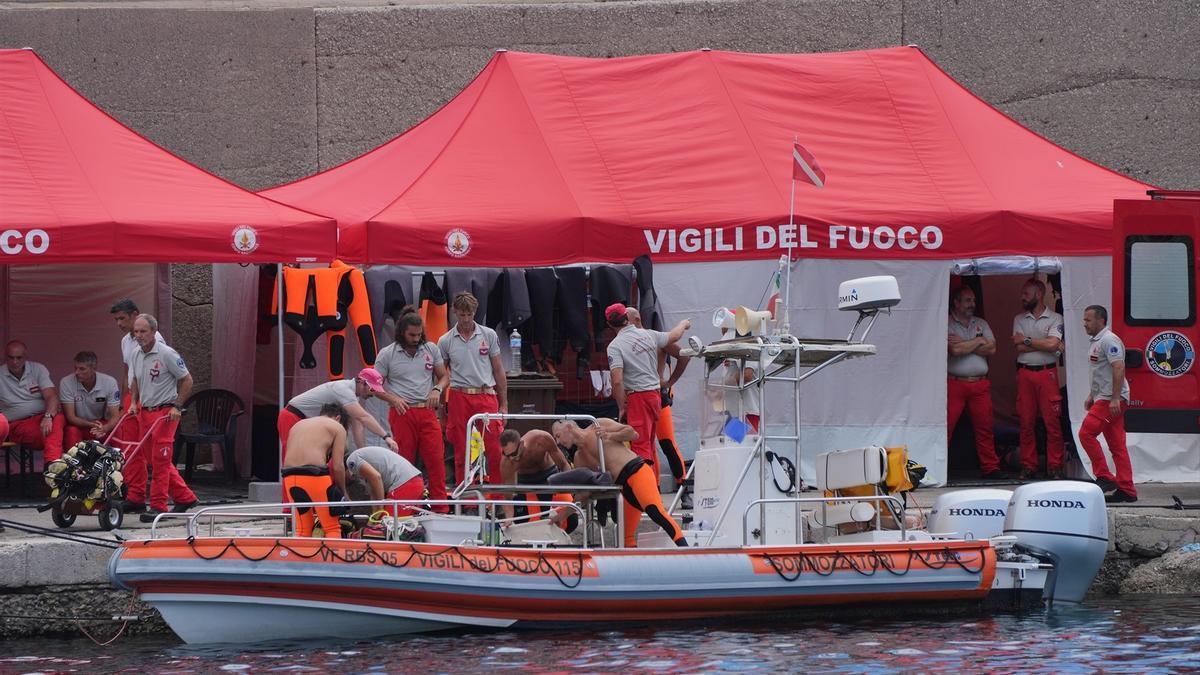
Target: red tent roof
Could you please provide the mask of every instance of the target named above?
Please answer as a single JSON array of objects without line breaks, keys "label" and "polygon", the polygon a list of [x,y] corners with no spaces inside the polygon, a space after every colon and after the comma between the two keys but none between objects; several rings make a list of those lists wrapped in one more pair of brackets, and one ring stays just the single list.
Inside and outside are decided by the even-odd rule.
[{"label": "red tent roof", "polygon": [[332,259],[336,246],[336,221],[265,199],[208,173],[162,149],[107,115],[69,86],[31,50],[0,50],[0,264],[83,262],[263,262]]},{"label": "red tent roof", "polygon": [[[1008,254],[1099,254],[1109,252],[1113,198],[1143,198],[1147,186],[1076,156],[1020,126],[950,78],[919,49],[902,47],[854,52],[795,55],[765,55],[710,51],[603,59],[499,51],[472,83],[437,113],[389,143],[327,172],[264,192],[275,199],[338,217],[342,232],[339,254],[359,261],[488,266],[627,260],[649,251],[660,261],[775,257],[790,239],[800,257],[954,257]],[[795,185],[795,230],[788,227],[793,138],[798,138],[826,172],[827,186]]]}]

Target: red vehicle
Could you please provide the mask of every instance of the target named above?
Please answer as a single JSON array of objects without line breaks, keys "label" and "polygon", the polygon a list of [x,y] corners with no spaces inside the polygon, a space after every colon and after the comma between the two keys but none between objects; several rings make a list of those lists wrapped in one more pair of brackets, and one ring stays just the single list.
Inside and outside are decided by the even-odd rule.
[{"label": "red vehicle", "polygon": [[1200,369],[1195,352],[1200,343],[1200,327],[1197,323],[1197,243],[1200,238],[1200,191],[1155,191],[1150,191],[1151,200],[1114,200],[1113,298],[1112,329],[1126,344],[1127,377],[1133,398],[1125,422],[1129,432],[1194,435],[1187,440],[1177,438],[1184,446],[1200,443]]}]

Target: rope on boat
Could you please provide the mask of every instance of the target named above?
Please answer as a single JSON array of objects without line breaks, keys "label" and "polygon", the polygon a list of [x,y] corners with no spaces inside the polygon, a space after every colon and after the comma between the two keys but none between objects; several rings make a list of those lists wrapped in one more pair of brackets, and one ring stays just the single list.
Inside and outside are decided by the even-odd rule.
[{"label": "rope on boat", "polygon": [[927,569],[940,570],[952,563],[970,574],[979,574],[986,566],[982,561],[978,568],[973,569],[960,560],[956,554],[947,547],[939,551],[930,551],[908,550],[907,560],[904,569],[893,568],[891,555],[882,555],[876,550],[869,550],[855,555],[865,554],[868,559],[863,567],[856,560],[842,551],[834,551],[832,555],[825,553],[810,555],[798,550],[794,555],[797,562],[795,574],[789,576],[784,565],[778,562],[768,553],[763,553],[764,561],[784,580],[790,582],[797,581],[806,570],[825,578],[838,571],[840,561],[845,561],[845,567],[863,576],[874,576],[880,569],[894,576],[904,576],[911,572],[914,559],[919,560]]},{"label": "rope on boat", "polygon": [[[364,542],[364,548],[355,556],[345,556],[322,541],[310,554],[303,553],[276,538],[266,553],[260,556],[250,555],[240,547],[235,539],[230,539],[218,553],[207,557],[196,548],[195,537],[188,537],[187,542],[197,557],[206,560],[217,560],[232,550],[247,561],[256,562],[265,560],[278,550],[283,550],[302,559],[312,559],[325,552],[329,557],[342,562],[354,564],[370,559],[377,560],[387,566],[399,569],[407,568],[416,556],[437,556],[452,553],[474,570],[485,573],[493,573],[503,568],[525,575],[532,575],[548,570],[564,588],[573,589],[581,584],[584,572],[584,556],[581,551],[577,553],[578,573],[573,577],[565,578],[551,563],[543,550],[537,549],[537,566],[529,570],[515,563],[498,548],[495,549],[495,561],[490,563],[466,555],[459,546],[450,546],[435,552],[421,552],[410,546],[409,556],[401,562],[392,562],[382,555],[368,542]],[[146,540],[143,544],[149,544],[151,540]]]}]

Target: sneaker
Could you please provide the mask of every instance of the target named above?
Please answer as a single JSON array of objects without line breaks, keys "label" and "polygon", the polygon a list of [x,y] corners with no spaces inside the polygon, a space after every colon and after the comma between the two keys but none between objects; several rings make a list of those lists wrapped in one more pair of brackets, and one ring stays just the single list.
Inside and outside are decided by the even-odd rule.
[{"label": "sneaker", "polygon": [[[679,507],[682,510],[693,510],[694,508],[691,491],[689,488],[680,498]],[[680,489],[686,489],[685,487]]]},{"label": "sneaker", "polygon": [[177,503],[172,506],[169,513],[184,513],[198,505],[198,500],[194,500],[186,503]]},{"label": "sneaker", "polygon": [[153,523],[158,516],[164,512],[153,508],[149,508],[142,513],[139,518],[140,522],[145,523]]},{"label": "sneaker", "polygon": [[984,480],[1011,480],[1012,476],[1009,472],[998,469],[987,472],[981,473],[980,479]]},{"label": "sneaker", "polygon": [[126,500],[122,500],[121,506],[124,513],[129,514],[142,513],[146,511],[146,505],[143,503]]},{"label": "sneaker", "polygon": [[1048,478],[1052,480],[1061,480],[1065,479],[1065,473],[1062,467],[1048,470]]},{"label": "sneaker", "polygon": [[1026,481],[1035,479],[1037,474],[1035,470],[1026,469],[1022,469],[1019,475],[1019,479],[1022,481]]},{"label": "sneaker", "polygon": [[1107,493],[1118,489],[1117,483],[1111,479],[1103,477],[1097,477],[1095,482],[1103,492]]},{"label": "sneaker", "polygon": [[1123,503],[1136,502],[1138,498],[1136,496],[1123,491],[1123,490],[1118,489],[1111,494],[1105,496],[1105,503]]}]

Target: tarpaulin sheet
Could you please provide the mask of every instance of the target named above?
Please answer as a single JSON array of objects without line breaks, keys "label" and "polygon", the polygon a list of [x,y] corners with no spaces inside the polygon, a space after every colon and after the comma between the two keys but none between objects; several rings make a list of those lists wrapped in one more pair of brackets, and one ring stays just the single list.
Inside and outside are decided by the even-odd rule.
[{"label": "tarpaulin sheet", "polygon": [[[1146,185],[1081,158],[1016,123],[960,85],[917,48],[899,47],[841,53],[773,55],[707,51],[602,59],[500,51],[467,87],[435,114],[391,142],[336,168],[262,194],[339,220],[339,254],[354,261],[446,265],[499,266],[630,260],[647,252],[657,261],[709,261],[772,258],[791,245],[802,258],[945,259],[1008,255],[1108,255],[1114,198],[1145,198]],[[793,139],[799,140],[824,171],[827,185],[796,184],[794,225],[789,225]]]}]

